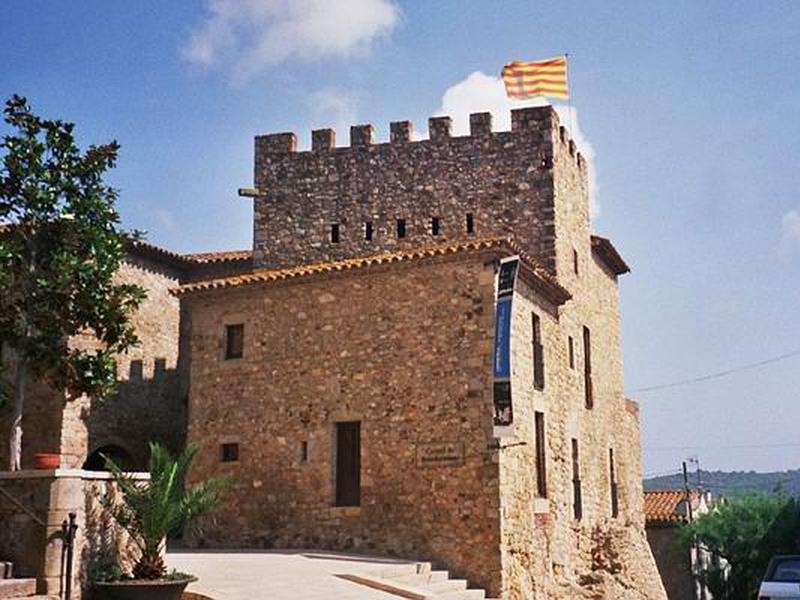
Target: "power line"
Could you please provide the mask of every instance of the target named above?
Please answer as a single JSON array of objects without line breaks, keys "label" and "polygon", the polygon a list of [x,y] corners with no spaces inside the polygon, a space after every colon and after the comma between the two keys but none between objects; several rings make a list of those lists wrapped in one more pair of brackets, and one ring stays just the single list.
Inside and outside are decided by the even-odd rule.
[{"label": "power line", "polygon": [[676,387],[706,381],[723,377],[743,371],[756,368],[777,362],[796,356],[800,355],[800,349],[774,357],[760,361],[698,377],[688,379],[680,380],[674,382],[644,387],[631,390],[627,393],[640,393]]},{"label": "power line", "polygon": [[730,445],[700,445],[678,446],[646,447],[642,448],[646,451],[671,451],[684,450],[707,449],[748,449],[771,448],[789,448],[800,447],[800,443],[776,443],[772,444],[752,444]]}]

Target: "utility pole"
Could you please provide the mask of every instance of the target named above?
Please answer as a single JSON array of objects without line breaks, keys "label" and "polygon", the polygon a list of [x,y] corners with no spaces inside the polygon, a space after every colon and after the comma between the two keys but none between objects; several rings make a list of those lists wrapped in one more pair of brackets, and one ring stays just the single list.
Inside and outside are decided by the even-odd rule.
[{"label": "utility pole", "polygon": [[685,498],[687,506],[687,511],[688,521],[691,523],[693,519],[691,499],[688,476],[687,463],[685,460],[682,464]]}]

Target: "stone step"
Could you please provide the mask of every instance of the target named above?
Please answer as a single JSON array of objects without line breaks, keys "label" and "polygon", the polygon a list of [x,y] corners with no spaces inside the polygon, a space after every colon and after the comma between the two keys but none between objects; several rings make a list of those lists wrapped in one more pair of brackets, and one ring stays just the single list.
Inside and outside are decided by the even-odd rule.
[{"label": "stone step", "polygon": [[384,565],[370,572],[383,579],[389,579],[420,574],[431,572],[432,566],[430,562],[419,562],[415,563],[391,564]]},{"label": "stone step", "polygon": [[425,573],[416,573],[409,575],[398,576],[389,578],[399,583],[406,583],[412,585],[417,585],[422,586],[448,580],[450,575],[447,571],[439,570],[435,570]]},{"label": "stone step", "polygon": [[34,596],[36,593],[36,579],[30,579],[4,579],[0,580],[0,598],[5,599]]},{"label": "stone step", "polygon": [[446,592],[465,591],[467,590],[468,581],[461,579],[448,579],[448,580],[437,582],[432,582],[425,585],[424,588],[430,591],[438,596],[439,595]]},{"label": "stone step", "polygon": [[474,589],[468,590],[463,590],[446,592],[442,593],[438,593],[432,596],[431,599],[440,600],[485,600],[485,590]]}]

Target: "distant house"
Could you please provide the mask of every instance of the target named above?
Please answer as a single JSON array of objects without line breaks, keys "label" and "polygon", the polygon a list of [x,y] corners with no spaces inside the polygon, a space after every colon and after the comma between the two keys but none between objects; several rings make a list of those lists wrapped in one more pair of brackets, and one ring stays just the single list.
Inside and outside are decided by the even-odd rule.
[{"label": "distant house", "polygon": [[701,583],[697,575],[702,569],[703,564],[710,558],[707,552],[687,548],[679,542],[679,526],[688,523],[699,515],[707,513],[712,505],[711,492],[689,492],[688,499],[686,490],[645,491],[645,517],[647,538],[669,600],[711,600],[711,595]]}]

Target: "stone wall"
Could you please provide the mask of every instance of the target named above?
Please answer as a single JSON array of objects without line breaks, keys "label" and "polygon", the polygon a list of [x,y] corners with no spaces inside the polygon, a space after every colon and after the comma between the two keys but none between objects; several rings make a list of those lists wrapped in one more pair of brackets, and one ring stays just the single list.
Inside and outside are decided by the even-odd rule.
[{"label": "stone wall", "polygon": [[[126,533],[120,529],[102,508],[100,498],[109,493],[113,496],[117,490],[108,473],[64,469],[55,471],[38,471],[0,472],[0,556],[14,564],[16,577],[36,577],[38,593],[58,598],[65,585],[65,569],[62,555],[64,546],[61,526],[71,513],[75,513],[78,527],[76,531],[73,568],[73,598],[89,598],[91,573],[95,565],[115,561],[129,571],[138,552]],[[147,474],[138,474],[140,478],[145,479]],[[27,510],[20,509],[19,503],[23,504]],[[11,502],[9,495],[18,502]]]},{"label": "stone wall", "polygon": [[669,600],[696,600],[696,585],[692,571],[692,556],[690,550],[680,543],[678,537],[678,526],[666,524],[662,526],[655,525],[647,527],[647,538],[656,563]]},{"label": "stone wall", "polygon": [[[430,140],[410,141],[410,122],[392,123],[390,143],[373,144],[371,125],[351,127],[351,147],[336,147],[332,130],[314,131],[312,151],[297,153],[294,133],[257,136],[255,143],[255,184],[262,194],[254,203],[254,263],[256,267],[283,267],[341,259],[357,255],[445,241],[513,232],[523,247],[547,266],[554,267],[555,242],[553,164],[554,146],[565,143],[574,150],[568,154],[576,178],[585,181],[585,163],[569,142],[555,112],[549,107],[512,110],[512,132],[492,132],[489,113],[471,114],[471,136],[450,137],[450,117],[439,117],[429,120]],[[405,219],[406,237],[397,238],[396,219]],[[338,224],[340,242],[331,242],[331,225]],[[373,224],[373,240],[365,240],[365,222]],[[473,215],[474,233],[466,231],[466,214]],[[440,232],[433,236],[431,218],[439,218]]]},{"label": "stone wall", "polygon": [[[203,538],[207,545],[328,548],[429,558],[497,595],[501,587],[497,452],[493,451],[491,379],[494,257],[471,254],[306,278],[302,280],[192,295],[186,299],[191,311],[192,380],[189,438],[204,445],[191,473],[194,480],[221,475],[233,477],[235,486]],[[350,420],[361,421],[361,503],[359,508],[334,507],[335,423]],[[244,323],[244,358],[223,361],[224,325]],[[455,445],[454,455],[442,463],[425,463],[424,457],[443,443]],[[239,443],[239,461],[220,462],[220,444]],[[307,460],[303,461],[302,444],[307,442]]]}]

